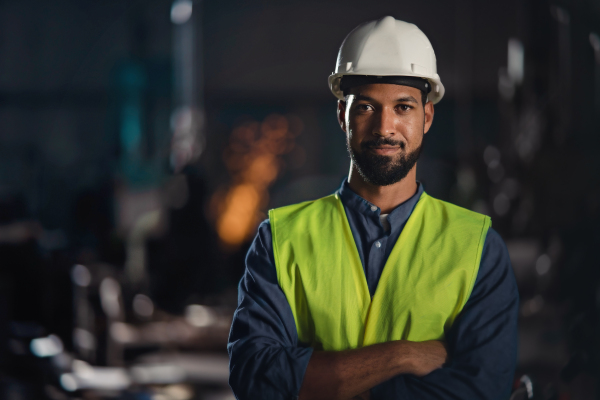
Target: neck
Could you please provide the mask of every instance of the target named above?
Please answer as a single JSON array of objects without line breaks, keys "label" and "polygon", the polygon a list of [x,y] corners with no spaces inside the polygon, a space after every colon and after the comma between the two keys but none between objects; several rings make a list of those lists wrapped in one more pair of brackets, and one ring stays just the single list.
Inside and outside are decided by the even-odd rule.
[{"label": "neck", "polygon": [[391,185],[385,186],[379,186],[373,185],[365,181],[356,168],[352,162],[348,180],[349,186],[353,191],[369,202],[380,208],[382,214],[386,214],[392,211],[393,209],[407,200],[415,194],[417,190],[416,175],[416,165],[412,168],[404,179]]}]

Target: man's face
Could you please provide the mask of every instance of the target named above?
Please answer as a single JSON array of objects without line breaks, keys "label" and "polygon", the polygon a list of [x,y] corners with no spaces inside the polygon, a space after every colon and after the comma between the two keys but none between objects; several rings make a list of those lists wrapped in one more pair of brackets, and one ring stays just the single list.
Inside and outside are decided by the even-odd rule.
[{"label": "man's face", "polygon": [[420,89],[392,84],[371,84],[353,88],[345,101],[340,101],[338,107],[338,117],[342,130],[346,133],[348,149],[353,163],[367,183],[379,186],[387,186],[402,180],[415,165],[420,153],[424,134],[429,130],[433,119],[433,106],[431,102],[423,106]]}]

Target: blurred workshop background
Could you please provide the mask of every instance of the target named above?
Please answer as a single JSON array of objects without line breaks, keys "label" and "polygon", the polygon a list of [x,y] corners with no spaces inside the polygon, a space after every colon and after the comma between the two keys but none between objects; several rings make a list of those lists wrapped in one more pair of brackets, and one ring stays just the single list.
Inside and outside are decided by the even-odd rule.
[{"label": "blurred workshop background", "polygon": [[600,258],[600,155],[600,0],[408,1],[192,0],[5,0],[0,3],[0,400],[78,399],[231,400],[226,343],[247,248],[267,209],[330,194],[347,174],[349,159],[335,113],[336,101],[326,86],[344,36],[359,23],[389,15],[417,24],[432,41],[447,93],[440,103],[419,164],[418,177],[431,195],[489,215],[507,244],[521,293],[520,346],[515,388],[523,386],[524,397],[548,400],[600,399]]}]

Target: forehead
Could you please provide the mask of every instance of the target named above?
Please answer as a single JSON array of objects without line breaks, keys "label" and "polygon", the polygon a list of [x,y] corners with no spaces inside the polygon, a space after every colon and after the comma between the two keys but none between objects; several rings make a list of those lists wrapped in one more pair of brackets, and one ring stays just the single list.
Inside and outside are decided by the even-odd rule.
[{"label": "forehead", "polygon": [[361,95],[380,101],[395,101],[401,98],[412,97],[419,100],[421,96],[421,91],[414,87],[385,83],[379,84],[370,84],[358,86],[350,89],[350,95]]}]

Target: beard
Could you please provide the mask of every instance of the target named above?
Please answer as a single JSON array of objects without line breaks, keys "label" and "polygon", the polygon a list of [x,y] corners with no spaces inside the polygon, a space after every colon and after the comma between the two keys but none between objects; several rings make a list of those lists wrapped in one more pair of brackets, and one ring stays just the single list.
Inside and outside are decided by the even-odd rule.
[{"label": "beard", "polygon": [[[359,152],[353,150],[347,137],[347,147],[352,160],[356,166],[359,173],[367,183],[378,186],[387,186],[403,180],[416,163],[421,153],[422,148],[422,144],[417,148],[411,152],[407,153],[403,151],[406,146],[404,142],[396,141],[386,138],[379,138],[374,140],[361,143],[361,151]],[[402,151],[401,153],[393,156],[379,155],[371,153],[369,149],[383,145],[399,146]]]}]

